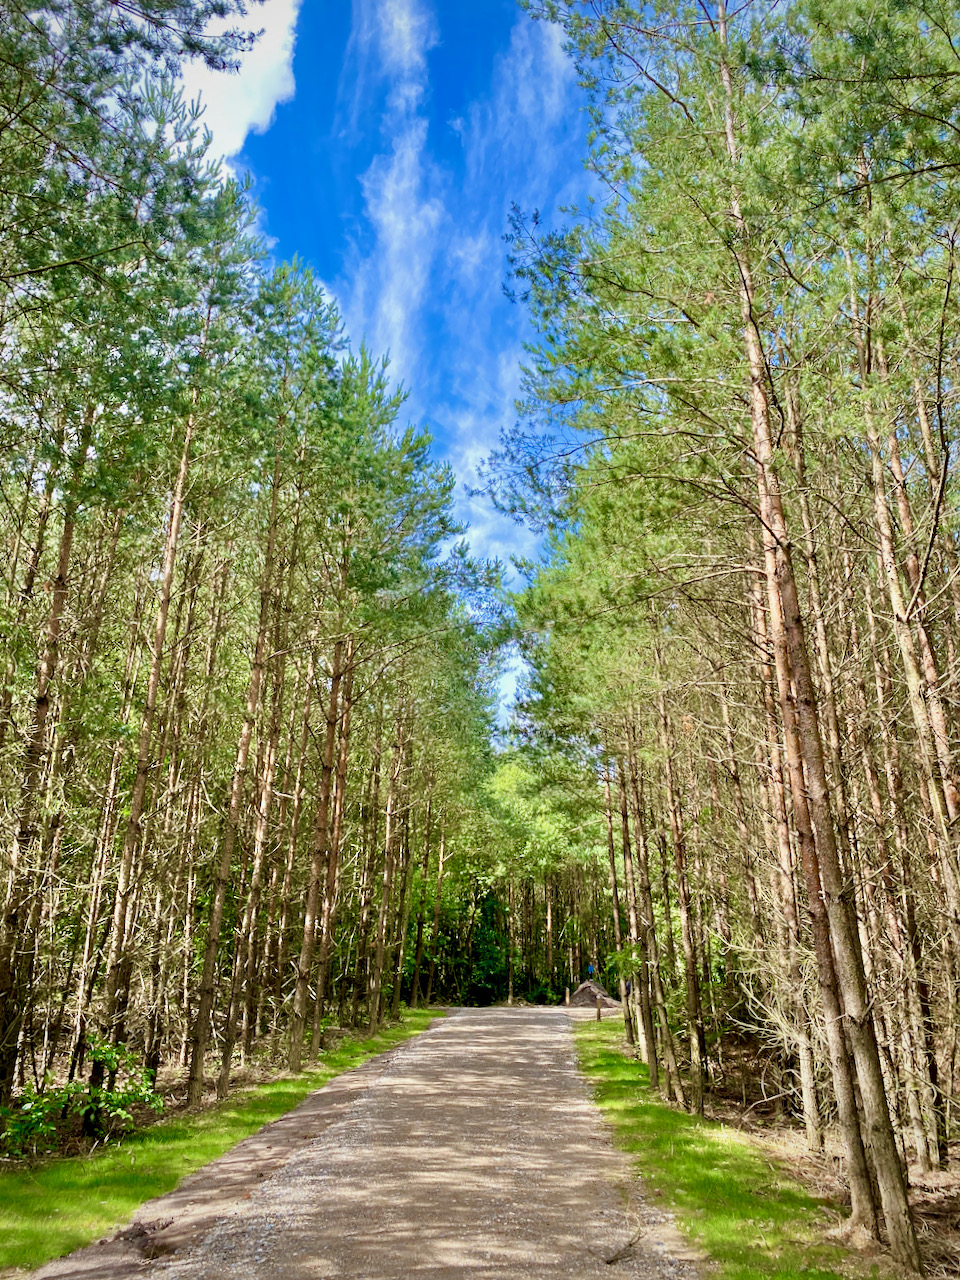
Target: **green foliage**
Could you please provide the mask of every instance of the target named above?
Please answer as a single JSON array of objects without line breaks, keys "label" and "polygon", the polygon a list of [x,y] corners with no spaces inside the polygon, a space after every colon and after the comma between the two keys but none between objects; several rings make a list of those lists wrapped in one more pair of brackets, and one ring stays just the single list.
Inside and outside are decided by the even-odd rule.
[{"label": "green foliage", "polygon": [[461,987],[463,1004],[487,1006],[505,998],[507,994],[507,948],[505,944],[505,926],[498,898],[490,892],[483,897],[473,925],[472,946]]},{"label": "green foliage", "polygon": [[37,1155],[54,1148],[59,1122],[77,1092],[70,1086],[38,1092],[32,1083],[28,1083],[21,1094],[8,1106],[0,1108],[0,1148],[4,1155],[20,1158]]},{"label": "green foliage", "polygon": [[88,1052],[91,1061],[101,1065],[107,1073],[108,1084],[106,1088],[91,1084],[87,1098],[77,1110],[89,1128],[93,1128],[101,1137],[108,1139],[121,1136],[133,1130],[135,1122],[131,1108],[137,1105],[146,1106],[158,1112],[162,1110],[162,1098],[154,1091],[151,1073],[140,1064],[135,1054],[126,1045],[109,1043],[95,1036],[90,1042]]},{"label": "green foliage", "polygon": [[146,1107],[157,1112],[162,1110],[162,1098],[155,1092],[150,1075],[129,1048],[92,1037],[88,1051],[89,1060],[105,1068],[109,1082],[106,1087],[76,1080],[58,1087],[48,1080],[40,1091],[30,1084],[6,1107],[0,1108],[0,1154],[17,1159],[35,1157],[55,1149],[64,1130],[77,1120],[83,1123],[85,1131],[102,1140],[120,1140],[136,1128],[135,1107]]}]

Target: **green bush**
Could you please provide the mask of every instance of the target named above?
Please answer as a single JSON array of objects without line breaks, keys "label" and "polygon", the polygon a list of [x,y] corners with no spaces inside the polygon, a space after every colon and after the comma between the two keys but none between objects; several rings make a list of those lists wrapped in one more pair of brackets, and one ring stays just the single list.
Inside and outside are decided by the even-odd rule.
[{"label": "green bush", "polygon": [[3,1154],[17,1158],[35,1156],[55,1148],[61,1115],[68,1104],[67,1089],[46,1089],[38,1092],[31,1082],[13,1101],[12,1105],[0,1108],[0,1150]]},{"label": "green bush", "polygon": [[162,1110],[162,1100],[153,1088],[149,1074],[128,1048],[92,1038],[89,1047],[90,1059],[107,1075],[108,1087],[76,1080],[57,1087],[48,1079],[39,1090],[31,1083],[6,1107],[0,1108],[0,1154],[19,1159],[34,1157],[55,1150],[76,1120],[80,1120],[85,1132],[99,1139],[120,1139],[135,1128],[134,1106],[145,1106],[157,1111]]},{"label": "green bush", "polygon": [[530,1003],[540,1005],[553,1005],[563,1003],[564,987],[555,987],[549,980],[543,979],[529,986],[524,997]]}]

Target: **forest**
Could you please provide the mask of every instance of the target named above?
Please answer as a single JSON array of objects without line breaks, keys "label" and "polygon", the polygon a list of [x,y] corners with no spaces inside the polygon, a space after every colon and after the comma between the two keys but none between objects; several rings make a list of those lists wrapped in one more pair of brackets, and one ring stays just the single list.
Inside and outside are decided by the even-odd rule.
[{"label": "forest", "polygon": [[[960,1043],[960,533],[957,445],[960,12],[939,0],[631,4],[623,0],[526,0],[529,21],[557,23],[593,106],[589,167],[600,195],[557,230],[519,209],[509,230],[510,292],[534,324],[517,416],[485,467],[489,499],[543,538],[512,591],[503,566],[474,557],[454,513],[456,479],[405,415],[384,354],[350,350],[337,311],[305,264],[271,262],[248,189],[210,159],[201,119],[178,91],[177,68],[191,56],[227,72],[249,45],[242,7],[217,0],[55,1],[35,11],[4,3],[0,37],[1,636],[0,789],[5,864],[0,939],[0,1141],[14,1155],[39,1097],[78,1098],[86,1132],[102,1131],[124,1087],[146,1099],[163,1072],[182,1080],[191,1106],[250,1059],[296,1071],[320,1052],[327,1027],[375,1026],[418,1002],[561,1001],[592,966],[623,998],[626,1034],[664,1097],[701,1114],[744,1044],[814,1152],[839,1141],[853,1225],[920,1271],[907,1174],[944,1168],[956,1138]],[[519,648],[526,675],[509,731],[496,729],[496,682],[507,644]],[[210,37],[213,16],[239,25]]]}]

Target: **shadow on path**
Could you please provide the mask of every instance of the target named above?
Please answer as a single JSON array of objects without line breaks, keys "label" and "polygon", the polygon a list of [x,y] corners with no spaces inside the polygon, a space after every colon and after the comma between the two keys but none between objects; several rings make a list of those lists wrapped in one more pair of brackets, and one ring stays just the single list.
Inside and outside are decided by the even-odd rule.
[{"label": "shadow on path", "polygon": [[35,1272],[36,1280],[126,1280],[134,1275],[159,1280],[316,1280],[320,1277],[439,1280],[547,1277],[673,1276],[693,1269],[661,1214],[645,1206],[577,1072],[568,1018],[560,1009],[462,1010],[419,1036],[327,1085],[287,1115],[186,1180],[175,1192],[143,1207],[127,1238],[81,1251]]}]

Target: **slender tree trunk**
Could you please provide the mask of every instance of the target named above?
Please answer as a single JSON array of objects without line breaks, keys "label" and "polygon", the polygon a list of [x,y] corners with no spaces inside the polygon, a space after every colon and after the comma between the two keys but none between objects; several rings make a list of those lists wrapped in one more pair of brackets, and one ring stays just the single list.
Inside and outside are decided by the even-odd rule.
[{"label": "slender tree trunk", "polygon": [[[640,932],[637,891],[629,824],[627,776],[624,762],[621,758],[617,766],[619,791],[624,872],[627,894],[630,942],[639,956],[638,964],[632,975],[633,997],[639,1012],[638,1022],[642,1057],[649,1069],[651,1086],[659,1090],[659,1071],[650,998],[649,957],[645,930]],[[628,732],[628,748],[633,749],[632,732]]]},{"label": "slender tree trunk", "polygon": [[134,860],[142,838],[142,822],[148,783],[155,764],[151,750],[167,626],[196,418],[191,414],[186,421],[180,460],[170,506],[160,579],[160,590],[151,656],[151,663],[138,743],[137,765],[129,806],[117,884],[111,928],[106,981],[106,1011],[108,1026],[112,1032],[117,1029],[120,997],[127,957],[125,953],[131,896],[134,889]]},{"label": "slender tree trunk", "polygon": [[432,785],[428,793],[426,809],[423,858],[420,870],[420,890],[417,917],[417,928],[411,998],[411,1008],[417,1008],[419,996],[419,982],[423,955],[426,891],[431,849],[432,815]]},{"label": "slender tree trunk", "polygon": [[12,1091],[22,1019],[29,1003],[29,994],[23,988],[21,939],[32,879],[28,853],[37,835],[36,814],[40,797],[53,682],[57,670],[61,631],[69,588],[71,561],[79,501],[79,490],[92,438],[95,411],[88,409],[84,416],[77,445],[72,458],[55,578],[52,584],[42,655],[40,659],[31,722],[25,741],[20,788],[15,820],[15,833],[9,856],[0,927],[0,1106],[8,1102]]},{"label": "slender tree trunk", "polygon": [[435,977],[439,947],[441,903],[441,895],[445,866],[445,828],[441,821],[441,828],[438,857],[437,879],[435,889],[434,912],[431,936],[431,945],[430,949],[431,957],[426,998],[425,1002],[429,1006],[433,1001]]},{"label": "slender tree trunk", "polygon": [[508,967],[508,989],[507,1004],[512,1006],[514,997],[514,967],[515,945],[515,918],[514,881],[512,875],[508,878],[508,915],[507,919],[508,935],[507,963]]},{"label": "slender tree trunk", "polygon": [[[746,359],[749,372],[752,438],[765,550],[775,565],[775,588],[782,605],[786,645],[796,689],[798,738],[819,865],[819,876],[859,1083],[873,1164],[877,1179],[891,1249],[898,1262],[922,1273],[922,1265],[884,1086],[877,1039],[855,928],[849,885],[845,882],[831,806],[815,689],[812,677],[802,611],[792,561],[791,543],[783,508],[770,423],[766,365],[755,313],[755,289],[748,247],[749,237],[736,188],[731,186],[731,214],[737,234],[734,251],[739,278]],[[727,150],[732,164],[738,166],[739,152],[735,123],[733,81],[726,57],[726,8],[722,0],[718,9],[720,39],[725,51],[721,58]]]},{"label": "slender tree trunk", "polygon": [[379,793],[382,751],[379,725],[373,761],[370,771],[369,802],[366,807],[366,817],[362,824],[363,840],[363,868],[360,895],[360,910],[358,926],[357,957],[353,988],[354,993],[350,1020],[352,1026],[358,1026],[360,1000],[369,978],[369,930],[378,848]]},{"label": "slender tree trunk", "polygon": [[[335,942],[335,930],[338,899],[341,832],[346,793],[354,669],[354,644],[352,638],[346,643],[339,745],[336,770],[330,845],[326,869],[320,933],[320,954],[316,998],[318,1016],[323,1016],[331,961]],[[315,1057],[319,1045],[315,1045],[311,1048]]]},{"label": "slender tree trunk", "polygon": [[312,704],[315,665],[314,656],[311,652],[304,684],[301,726],[296,768],[290,805],[290,814],[285,864],[281,892],[280,915],[277,934],[274,1002],[277,1019],[283,1002],[283,980],[286,962],[292,903],[292,890],[304,790],[304,781]]},{"label": "slender tree trunk", "polygon": [[321,768],[321,783],[314,830],[314,842],[304,914],[303,937],[298,965],[288,1052],[288,1068],[295,1072],[301,1069],[303,1046],[309,1000],[309,985],[316,949],[318,913],[320,905],[321,879],[327,867],[330,853],[330,832],[329,825],[337,728],[340,714],[340,693],[343,676],[344,641],[339,637],[334,644]]},{"label": "slender tree trunk", "polygon": [[272,803],[281,716],[280,693],[284,676],[281,668],[276,677],[272,712],[260,772],[260,782],[254,833],[250,877],[243,915],[236,936],[232,980],[226,1013],[221,1065],[216,1094],[222,1099],[227,1097],[241,1003],[248,1023],[256,1004],[256,935],[268,825]]},{"label": "slender tree trunk", "polygon": [[639,902],[641,912],[640,927],[647,946],[652,1003],[657,1015],[660,1031],[665,1080],[660,1089],[664,1096],[672,1096],[680,1106],[686,1107],[687,1102],[677,1062],[674,1042],[660,970],[660,956],[657,936],[650,875],[647,834],[644,818],[643,792],[641,767],[635,752],[631,757],[631,793],[640,895]]},{"label": "slender tree trunk", "polygon": [[658,702],[659,708],[661,741],[663,750],[668,812],[674,852],[674,865],[684,958],[687,1024],[690,1053],[691,1109],[697,1115],[703,1115],[706,1065],[706,1046],[696,948],[687,869],[686,835],[675,778],[673,744],[671,740],[664,696],[660,693]]},{"label": "slender tree trunk", "polygon": [[617,879],[616,856],[613,823],[613,809],[608,766],[604,773],[604,786],[606,817],[610,887],[613,918],[615,951],[617,958],[619,991],[624,1021],[625,1034],[628,1046],[634,1047],[636,1042],[627,989],[627,983],[623,968],[623,947],[620,905]]},{"label": "slender tree trunk", "polygon": [[399,1017],[403,971],[406,952],[406,940],[408,931],[411,905],[410,887],[413,869],[413,859],[411,855],[409,826],[407,814],[404,825],[403,855],[399,879],[400,889],[400,900],[397,910],[397,926],[396,957],[394,967],[394,982],[390,1014],[391,1018],[395,1020]]},{"label": "slender tree trunk", "polygon": [[220,938],[240,820],[249,752],[260,701],[260,692],[265,661],[275,554],[280,471],[280,452],[278,448],[275,458],[268,537],[261,583],[258,629],[247,689],[245,708],[231,781],[230,797],[210,908],[198,1002],[191,1037],[191,1055],[188,1090],[188,1105],[195,1106],[201,1102],[204,1084],[204,1060],[210,1036]]},{"label": "slender tree trunk", "polygon": [[405,756],[404,721],[402,710],[398,717],[387,799],[384,844],[384,864],[381,895],[374,956],[368,979],[368,1023],[370,1035],[374,1033],[379,1025],[381,1013],[381,1000],[393,879],[395,870],[398,817],[402,773]]}]

